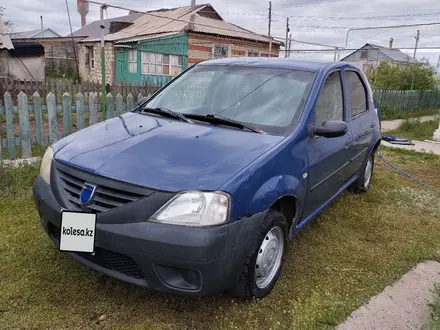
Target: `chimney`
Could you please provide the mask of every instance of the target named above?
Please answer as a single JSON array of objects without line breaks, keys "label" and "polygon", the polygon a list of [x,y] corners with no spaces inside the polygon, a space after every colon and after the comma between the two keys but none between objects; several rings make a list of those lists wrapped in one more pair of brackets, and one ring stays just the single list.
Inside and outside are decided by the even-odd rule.
[{"label": "chimney", "polygon": [[390,37],[389,44],[389,45],[390,50],[393,46],[393,40],[395,39],[391,38]]},{"label": "chimney", "polygon": [[196,1],[195,0],[191,0],[191,8],[194,9],[195,9],[196,3]]}]

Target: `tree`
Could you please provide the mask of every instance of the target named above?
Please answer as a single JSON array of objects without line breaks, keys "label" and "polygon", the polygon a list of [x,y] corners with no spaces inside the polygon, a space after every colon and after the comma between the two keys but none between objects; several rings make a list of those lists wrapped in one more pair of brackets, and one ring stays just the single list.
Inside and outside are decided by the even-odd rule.
[{"label": "tree", "polygon": [[381,62],[379,66],[373,71],[372,78],[372,84],[375,88],[382,89],[405,90],[410,90],[412,85],[414,90],[426,90],[435,89],[437,85],[434,69],[425,58],[421,61],[413,62],[409,62],[405,64],[397,65],[392,64],[386,61]]},{"label": "tree", "polygon": [[[9,32],[13,32],[14,28],[14,24],[13,22],[8,20],[4,22]],[[3,16],[3,11],[4,13],[5,8],[0,6],[0,16]]]}]

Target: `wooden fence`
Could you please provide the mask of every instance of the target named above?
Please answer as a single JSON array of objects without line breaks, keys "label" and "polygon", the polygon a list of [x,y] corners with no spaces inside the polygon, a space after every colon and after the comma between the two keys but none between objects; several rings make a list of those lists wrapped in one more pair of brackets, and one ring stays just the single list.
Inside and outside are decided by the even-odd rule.
[{"label": "wooden fence", "polygon": [[49,93],[43,101],[39,93],[35,92],[32,97],[32,106],[25,92],[20,92],[17,98],[17,106],[15,106],[11,95],[7,91],[3,97],[4,106],[0,111],[0,161],[5,148],[8,159],[15,159],[17,154],[17,147],[21,147],[21,158],[28,158],[32,156],[32,144],[42,149],[46,146],[55,142],[59,139],[88,126],[95,124],[104,119],[109,119],[134,108],[143,95],[141,93],[135,97],[130,92],[125,99],[120,92],[115,97],[110,93],[105,97],[106,111],[105,118],[102,118],[99,106],[99,98],[97,93],[88,93],[85,97],[84,93],[77,93],[72,101],[70,93],[63,93],[61,103],[57,103],[57,99],[54,93]]},{"label": "wooden fence", "polygon": [[[56,94],[57,102],[61,102],[61,98],[64,93],[68,93],[75,96],[78,92],[87,95],[90,93],[97,93],[101,94],[101,85],[99,84],[86,82],[80,84],[80,83],[69,80],[64,80],[60,79],[56,80],[50,80],[44,83],[33,81],[17,81],[9,79],[0,79],[0,96],[3,95],[7,92],[12,96],[13,104],[17,105],[18,99],[18,94],[22,92],[26,94],[31,105],[35,91],[40,95],[42,104],[45,104],[46,97],[50,93]],[[163,86],[155,85],[142,85],[123,84],[119,85],[106,85],[106,94],[111,93],[114,95],[121,94],[125,100],[128,94],[136,95],[141,94],[145,95],[152,94]],[[0,97],[0,107],[4,106]]]},{"label": "wooden fence", "polygon": [[[106,94],[104,105],[105,112],[101,112],[101,97],[97,89],[90,91],[82,92],[82,87],[74,86],[73,93],[63,92],[64,88],[56,88],[54,92],[49,92],[43,95],[36,91],[31,95],[22,91],[16,96],[6,92],[0,103],[0,160],[3,155],[11,159],[16,158],[19,149],[21,153],[21,157],[26,158],[31,157],[33,145],[42,148],[76,131],[105,119],[111,118],[133,108],[141,97],[149,95],[155,88],[138,87],[139,93],[135,94],[131,93],[128,85],[125,91]],[[377,102],[382,109],[393,108],[406,111],[418,109],[440,109],[440,91],[405,91],[375,90],[374,94]],[[72,90],[72,85],[67,90]]]},{"label": "wooden fence", "polygon": [[379,107],[384,110],[389,109],[394,109],[402,111],[409,111],[421,109],[440,109],[440,90],[414,91],[379,90],[374,90],[374,96]]}]

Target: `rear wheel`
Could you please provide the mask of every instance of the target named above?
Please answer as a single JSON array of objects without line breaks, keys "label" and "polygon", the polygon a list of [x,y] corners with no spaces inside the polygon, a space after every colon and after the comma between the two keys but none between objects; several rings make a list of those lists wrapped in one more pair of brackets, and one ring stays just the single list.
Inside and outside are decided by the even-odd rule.
[{"label": "rear wheel", "polygon": [[284,258],[286,250],[288,225],[286,219],[283,214],[274,210],[270,210],[263,221],[257,233],[245,263],[243,272],[234,290],[234,294],[240,298],[249,299],[254,297],[258,298],[262,298],[269,294],[275,285],[281,272],[284,262]]},{"label": "rear wheel", "polygon": [[350,192],[351,191],[355,193],[364,193],[368,192],[370,186],[373,173],[374,165],[374,152],[372,152],[368,157],[368,158],[361,172],[361,174],[358,180],[356,180],[350,188]]}]

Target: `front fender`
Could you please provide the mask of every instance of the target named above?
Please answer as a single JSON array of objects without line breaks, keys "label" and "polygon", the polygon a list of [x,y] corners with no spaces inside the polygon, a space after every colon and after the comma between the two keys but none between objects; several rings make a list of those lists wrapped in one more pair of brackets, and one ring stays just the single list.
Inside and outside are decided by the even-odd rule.
[{"label": "front fender", "polygon": [[295,177],[290,175],[278,175],[280,176],[273,177],[268,180],[257,190],[252,199],[249,208],[249,213],[252,214],[258,213],[269,208],[275,202],[282,197],[289,196],[295,197],[297,200],[297,214],[302,211],[304,201],[304,197],[306,192],[305,185]]}]

